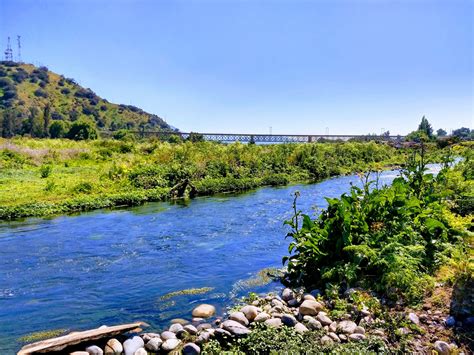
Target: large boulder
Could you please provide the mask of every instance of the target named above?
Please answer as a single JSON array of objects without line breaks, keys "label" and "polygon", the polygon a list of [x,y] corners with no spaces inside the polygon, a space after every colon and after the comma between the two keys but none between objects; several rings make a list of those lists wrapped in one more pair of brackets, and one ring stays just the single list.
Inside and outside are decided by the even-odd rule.
[{"label": "large boulder", "polygon": [[207,304],[202,304],[193,309],[192,314],[193,317],[204,318],[208,318],[215,314],[215,310],[216,311],[214,306]]},{"label": "large boulder", "polygon": [[190,324],[188,324],[184,326],[184,330],[191,335],[196,335],[198,331],[196,327]]},{"label": "large boulder", "polygon": [[222,328],[228,331],[232,334],[237,336],[241,336],[246,335],[250,333],[250,330],[246,327],[240,323],[233,320],[227,320],[222,323]]},{"label": "large boulder", "polygon": [[300,305],[299,309],[299,313],[303,315],[317,315],[319,312],[323,307],[319,302],[311,300],[304,300],[302,304]]},{"label": "large boulder", "polygon": [[277,328],[281,327],[282,323],[281,319],[279,318],[270,318],[265,321],[264,324],[270,327]]},{"label": "large boulder", "polygon": [[438,354],[443,355],[449,355],[450,353],[450,348],[449,344],[443,341],[436,341],[434,344],[434,349]]}]

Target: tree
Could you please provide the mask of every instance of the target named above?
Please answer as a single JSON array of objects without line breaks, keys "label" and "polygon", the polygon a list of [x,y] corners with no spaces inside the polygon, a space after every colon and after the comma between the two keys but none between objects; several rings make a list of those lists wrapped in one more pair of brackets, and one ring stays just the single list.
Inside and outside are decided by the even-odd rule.
[{"label": "tree", "polygon": [[470,129],[465,127],[460,127],[462,128],[457,129],[452,132],[452,135],[461,138],[467,138],[471,135],[471,131]]},{"label": "tree", "polygon": [[82,140],[97,139],[97,131],[95,127],[91,122],[83,121],[77,121],[73,123],[66,136],[67,138],[75,140]]},{"label": "tree", "polygon": [[48,137],[49,133],[50,114],[50,107],[51,107],[50,103],[47,103],[44,109],[43,116],[43,137]]},{"label": "tree", "polygon": [[418,131],[422,131],[423,132],[431,139],[433,136],[433,129],[428,121],[424,115],[418,128]]},{"label": "tree", "polygon": [[441,128],[437,130],[437,136],[440,137],[444,137],[448,134],[447,133],[443,128],[442,130]]},{"label": "tree", "polygon": [[68,130],[68,126],[66,122],[62,121],[54,121],[49,127],[49,134],[51,138],[61,138],[65,137],[66,133]]},{"label": "tree", "polygon": [[7,109],[3,111],[2,118],[2,137],[7,138],[12,138],[15,133],[15,114],[13,110],[11,109]]}]

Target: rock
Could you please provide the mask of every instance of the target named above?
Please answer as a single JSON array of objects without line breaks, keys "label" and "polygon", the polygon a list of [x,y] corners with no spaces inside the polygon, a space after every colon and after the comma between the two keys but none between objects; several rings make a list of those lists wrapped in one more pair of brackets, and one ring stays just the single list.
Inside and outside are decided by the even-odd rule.
[{"label": "rock", "polygon": [[323,307],[319,302],[310,300],[306,300],[300,305],[299,310],[299,312],[303,315],[317,315],[318,313]]},{"label": "rock", "polygon": [[138,336],[134,336],[133,338],[128,339],[123,343],[123,347],[124,355],[134,355],[135,351],[141,348],[145,345],[143,340],[142,338]]},{"label": "rock", "polygon": [[328,336],[326,335],[322,337],[321,338],[320,340],[323,345],[330,345],[334,343],[334,341]]},{"label": "rock", "polygon": [[324,326],[328,325],[332,323],[332,320],[328,317],[322,312],[319,312],[317,316],[316,315],[316,320],[318,321]]},{"label": "rock", "polygon": [[303,300],[307,300],[316,301],[316,299],[313,295],[309,294],[305,294],[303,297]]},{"label": "rock", "polygon": [[363,318],[364,317],[368,316],[370,315],[370,311],[366,308],[363,308],[360,312]]},{"label": "rock", "polygon": [[456,321],[454,317],[453,316],[449,316],[449,318],[448,316],[444,322],[447,328],[448,327],[453,327],[456,323]]},{"label": "rock", "polygon": [[337,329],[337,322],[332,322],[329,326],[329,332],[332,332],[336,333]]},{"label": "rock", "polygon": [[160,334],[156,333],[145,333],[141,335],[141,336],[145,343],[146,342],[153,338],[158,338],[156,337],[160,338]]},{"label": "rock", "polygon": [[358,326],[354,329],[354,333],[361,334],[365,334],[365,329],[363,327],[359,326]]},{"label": "rock", "polygon": [[288,314],[284,314],[281,319],[282,323],[285,325],[290,326],[288,327],[293,327],[298,323],[294,316]]},{"label": "rock", "polygon": [[181,340],[174,338],[175,339],[171,338],[172,339],[168,339],[164,342],[163,343],[161,347],[164,351],[169,352],[173,350],[178,347],[181,342]]},{"label": "rock", "polygon": [[314,296],[312,297],[317,297],[321,295],[321,291],[319,289],[315,289],[310,291],[310,295]]},{"label": "rock", "polygon": [[145,346],[146,349],[149,350],[153,352],[158,352],[163,342],[160,338],[152,338],[154,339],[150,339]]},{"label": "rock", "polygon": [[443,341],[436,341],[434,344],[434,349],[438,354],[445,355],[449,355],[450,353],[450,348],[449,344]]},{"label": "rock", "polygon": [[372,334],[376,336],[383,336],[385,335],[383,331],[384,330],[377,329],[373,331]]},{"label": "rock", "polygon": [[294,293],[291,289],[287,288],[285,288],[282,292],[282,299],[287,302],[295,298],[295,294]]},{"label": "rock", "polygon": [[398,328],[395,332],[395,334],[399,336],[403,336],[409,334],[410,332],[410,330],[404,327],[402,327]]},{"label": "rock", "polygon": [[170,325],[169,331],[170,331],[176,334],[179,333],[181,333],[184,329],[182,325],[178,323],[177,323]]},{"label": "rock", "polygon": [[[315,319],[309,316],[305,316],[304,320],[306,320],[308,328],[312,330],[318,330],[322,328],[322,324],[318,321]],[[306,319],[306,317],[310,317],[309,319]]]},{"label": "rock", "polygon": [[190,324],[188,324],[183,327],[183,328],[185,331],[191,335],[196,335],[198,331],[198,329],[194,326]]},{"label": "rock", "polygon": [[181,318],[175,318],[170,321],[171,324],[181,324],[183,326],[189,323],[190,322],[186,320]]},{"label": "rock", "polygon": [[415,313],[411,312],[408,315],[408,319],[413,323],[416,325],[419,325],[420,323],[419,318]]},{"label": "rock", "polygon": [[204,318],[197,317],[193,317],[192,320],[193,323],[196,324],[201,322],[204,321]]},{"label": "rock", "polygon": [[296,332],[300,333],[301,334],[309,331],[309,330],[306,326],[301,323],[297,323],[294,327]]},{"label": "rock", "polygon": [[263,322],[271,318],[271,317],[268,313],[264,312],[261,312],[263,313],[259,313],[254,319],[254,322],[258,323],[259,322]]},{"label": "rock", "polygon": [[283,309],[283,304],[280,300],[276,299],[273,299],[271,302],[272,307],[278,307],[279,309]]},{"label": "rock", "polygon": [[231,333],[226,330],[221,328],[217,328],[216,330],[215,328],[215,334],[216,336],[221,338],[226,337],[231,337]]},{"label": "rock", "polygon": [[281,327],[282,323],[281,319],[279,318],[272,318],[265,321],[264,324],[271,327],[277,328]]},{"label": "rock", "polygon": [[347,334],[351,334],[354,333],[355,329],[357,326],[358,325],[354,322],[349,320],[345,320],[343,321],[342,321],[338,324],[337,329],[339,332]]},{"label": "rock", "polygon": [[117,355],[122,353],[123,351],[123,347],[121,343],[121,342],[114,338],[113,338],[107,341],[104,351],[105,350],[105,355]]},{"label": "rock", "polygon": [[93,346],[90,346],[85,349],[88,354],[91,355],[103,355],[104,352],[103,351],[101,348],[95,345],[91,345]]},{"label": "rock", "polygon": [[239,336],[247,335],[250,331],[249,329],[240,323],[233,320],[227,320],[222,323],[222,328],[228,331],[234,335]]},{"label": "rock", "polygon": [[244,313],[242,312],[234,312],[230,314],[229,319],[236,321],[245,326],[248,326],[249,322]]},{"label": "rock", "polygon": [[211,337],[211,333],[207,331],[203,331],[205,332],[200,333],[195,342],[200,345],[207,343],[210,339]]},{"label": "rock", "polygon": [[189,343],[185,344],[182,350],[182,354],[185,355],[196,355],[200,354],[201,350],[199,346],[194,343]]},{"label": "rock", "polygon": [[334,342],[340,342],[340,339],[337,334],[333,332],[329,332],[328,335]]},{"label": "rock", "polygon": [[349,339],[348,338],[345,334],[339,334],[338,336],[341,341],[341,342],[345,342]]},{"label": "rock", "polygon": [[252,305],[249,305],[242,307],[241,310],[240,310],[250,322],[254,321],[254,320],[257,316],[259,312],[257,307]]},{"label": "rock", "polygon": [[193,317],[208,318],[215,314],[215,310],[216,311],[214,306],[207,304],[202,304],[193,309],[192,314]]},{"label": "rock", "polygon": [[69,355],[88,355],[90,354],[86,351],[76,351],[69,353]]},{"label": "rock", "polygon": [[140,348],[136,350],[134,354],[135,355],[146,355],[148,354],[146,350],[144,348]]},{"label": "rock", "polygon": [[353,334],[351,334],[348,336],[349,340],[354,341],[359,341],[364,339],[367,337],[363,334],[355,333]]},{"label": "rock", "polygon": [[287,302],[290,307],[298,307],[299,303],[300,304],[297,299],[292,299]]},{"label": "rock", "polygon": [[212,325],[208,323],[202,323],[197,326],[197,330],[199,331],[212,328]]},{"label": "rock", "polygon": [[165,331],[161,333],[161,338],[164,342],[165,341],[169,339],[175,339],[177,338],[175,333],[174,333],[170,331]]}]

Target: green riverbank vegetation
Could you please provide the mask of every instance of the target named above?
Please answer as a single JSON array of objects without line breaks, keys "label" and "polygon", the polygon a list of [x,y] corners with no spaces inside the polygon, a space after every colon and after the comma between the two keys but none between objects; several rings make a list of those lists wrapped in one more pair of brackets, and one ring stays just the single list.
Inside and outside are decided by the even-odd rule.
[{"label": "green riverbank vegetation", "polygon": [[[411,148],[398,149],[385,143],[367,142],[351,142],[267,145],[223,144],[208,142],[189,142],[170,143],[152,139],[144,141],[122,140],[106,140],[76,141],[64,139],[38,139],[21,137],[9,139],[0,139],[0,219],[11,219],[32,216],[43,216],[119,206],[133,206],[149,201],[161,201],[169,198],[229,192],[243,191],[266,185],[283,185],[293,182],[317,181],[333,176],[398,165],[402,163]],[[431,151],[436,155],[438,151],[433,143]]]}]

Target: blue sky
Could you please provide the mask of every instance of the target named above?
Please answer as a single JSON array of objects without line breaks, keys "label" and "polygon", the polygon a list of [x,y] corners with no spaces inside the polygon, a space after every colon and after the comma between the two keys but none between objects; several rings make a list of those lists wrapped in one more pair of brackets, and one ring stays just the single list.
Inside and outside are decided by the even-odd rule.
[{"label": "blue sky", "polygon": [[271,126],[273,133],[325,134],[327,126],[330,134],[361,134],[389,129],[392,134],[404,134],[416,128],[423,114],[435,128],[453,129],[462,126],[473,128],[474,105],[473,52],[474,0],[425,1],[345,0],[320,1],[246,0],[185,1],[105,0],[0,0],[0,44],[3,52],[7,36],[22,35],[23,61],[47,66],[52,70],[72,78],[112,102],[132,104],[163,117],[171,124],[185,131],[268,133]]}]

